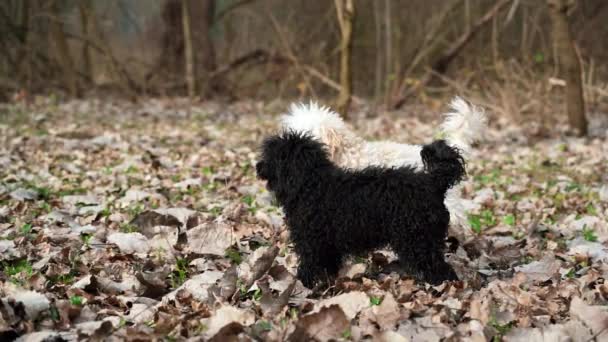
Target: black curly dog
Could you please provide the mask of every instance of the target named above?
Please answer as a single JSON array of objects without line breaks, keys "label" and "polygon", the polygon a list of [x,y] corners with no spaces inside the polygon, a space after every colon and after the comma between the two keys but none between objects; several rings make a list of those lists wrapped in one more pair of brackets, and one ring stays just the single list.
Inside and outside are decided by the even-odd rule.
[{"label": "black curly dog", "polygon": [[424,146],[421,153],[425,171],[416,171],[409,167],[391,168],[371,167],[357,171],[339,168],[330,161],[325,145],[302,133],[286,132],[268,138],[264,141],[261,159],[256,166],[258,176],[267,182],[267,188],[274,193],[279,204],[283,207],[294,248],[300,259],[298,277],[306,287],[312,287],[316,281],[336,275],[345,255],[359,255],[373,249],[390,245],[397,254],[404,271],[418,280],[436,284],[446,280],[458,280],[454,270],[444,259],[443,253],[449,220],[449,213],[444,204],[445,192],[465,176],[464,160],[458,151],[439,140]]}]

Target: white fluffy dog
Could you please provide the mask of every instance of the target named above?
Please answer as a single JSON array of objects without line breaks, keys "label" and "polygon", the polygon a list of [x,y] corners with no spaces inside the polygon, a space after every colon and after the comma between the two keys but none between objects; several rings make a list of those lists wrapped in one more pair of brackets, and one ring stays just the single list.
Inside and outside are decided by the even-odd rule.
[{"label": "white fluffy dog", "polygon": [[[358,136],[342,119],[339,115],[330,109],[312,102],[307,104],[291,104],[290,112],[281,118],[282,128],[297,131],[308,132],[328,146],[331,158],[339,166],[356,169],[360,169],[370,166],[396,167],[408,165],[419,169],[423,168],[420,152],[423,146],[385,141],[369,142]],[[455,97],[450,104],[451,112],[445,114],[445,118],[440,127],[442,136],[450,145],[460,149],[465,159],[468,159],[472,143],[481,138],[487,124],[487,119],[483,111],[469,104],[459,97]],[[461,187],[457,186],[448,191],[445,201],[446,206],[450,213],[450,221],[452,226],[467,226],[467,211],[473,207],[473,203],[462,198],[461,193]]]}]

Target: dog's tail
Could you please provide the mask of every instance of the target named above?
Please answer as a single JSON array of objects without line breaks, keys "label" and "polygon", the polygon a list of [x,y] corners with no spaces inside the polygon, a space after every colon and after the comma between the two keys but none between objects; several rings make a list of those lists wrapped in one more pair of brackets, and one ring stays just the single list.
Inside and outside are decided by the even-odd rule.
[{"label": "dog's tail", "polygon": [[457,148],[466,155],[470,152],[471,146],[473,143],[482,139],[487,126],[487,118],[483,110],[468,103],[460,97],[457,96],[448,104],[452,111],[445,114],[445,118],[441,126],[441,137],[445,139],[449,145]]},{"label": "dog's tail", "polygon": [[437,140],[429,144],[424,145],[420,153],[425,169],[430,175],[437,190],[443,193],[461,181],[466,174],[464,159],[458,149],[448,145],[445,140]]}]

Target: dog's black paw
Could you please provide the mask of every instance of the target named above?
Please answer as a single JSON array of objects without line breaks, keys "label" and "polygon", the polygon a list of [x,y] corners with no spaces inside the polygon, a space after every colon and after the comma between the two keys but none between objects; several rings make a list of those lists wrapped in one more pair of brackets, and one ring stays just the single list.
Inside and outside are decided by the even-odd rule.
[{"label": "dog's black paw", "polygon": [[458,281],[459,279],[457,275],[450,265],[446,263],[445,265],[441,265],[438,269],[431,272],[423,272],[423,275],[420,280],[424,281],[434,286],[442,284],[445,281]]}]

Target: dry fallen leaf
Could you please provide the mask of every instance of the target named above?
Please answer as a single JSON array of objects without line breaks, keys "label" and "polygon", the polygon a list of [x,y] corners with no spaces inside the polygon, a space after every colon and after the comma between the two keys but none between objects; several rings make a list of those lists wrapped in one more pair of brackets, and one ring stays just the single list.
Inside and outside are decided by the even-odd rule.
[{"label": "dry fallen leaf", "polygon": [[346,315],[339,306],[334,304],[323,308],[316,312],[302,317],[297,323],[295,331],[290,335],[289,340],[294,341],[326,341],[339,338],[348,332],[350,325]]},{"label": "dry fallen leaf", "polygon": [[204,335],[208,338],[210,338],[220,331],[220,329],[229,324],[235,322],[245,326],[253,324],[255,320],[255,314],[251,311],[239,309],[231,306],[222,306],[217,310],[216,310],[211,318],[200,320],[207,328]]},{"label": "dry fallen leaf", "polygon": [[198,254],[211,254],[223,256],[225,254],[225,250],[233,244],[231,228],[228,224],[221,222],[214,222],[210,223],[204,223],[187,231],[187,236],[188,242],[186,246],[188,250]]},{"label": "dry fallen leaf", "polygon": [[366,293],[358,291],[355,291],[343,294],[330,298],[321,301],[316,304],[313,312],[319,312],[322,308],[327,307],[334,305],[338,305],[344,313],[349,320],[352,319],[360,312],[364,309],[370,307],[370,299]]}]

